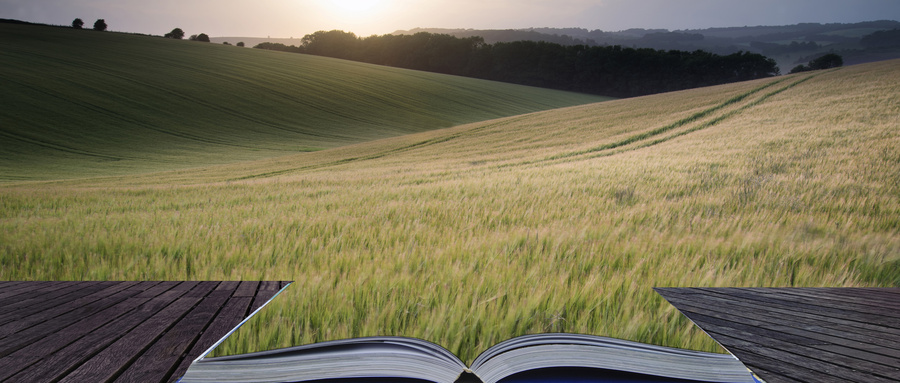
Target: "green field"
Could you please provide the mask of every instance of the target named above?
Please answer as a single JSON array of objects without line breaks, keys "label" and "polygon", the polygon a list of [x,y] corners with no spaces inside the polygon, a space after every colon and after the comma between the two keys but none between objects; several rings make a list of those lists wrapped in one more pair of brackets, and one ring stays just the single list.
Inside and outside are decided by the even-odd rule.
[{"label": "green field", "polygon": [[717,346],[650,289],[655,286],[900,286],[900,102],[900,64],[891,61],[706,88],[577,106],[483,121],[317,151],[220,165],[117,177],[39,182],[10,182],[0,185],[0,279],[148,280],[163,279],[211,279],[294,280],[294,284],[221,348],[220,353],[234,353],[355,336],[386,334],[420,337],[441,344],[470,362],[480,350],[515,335],[551,331],[583,332],[677,347],[717,350]]},{"label": "green field", "polygon": [[607,98],[370,65],[319,57],[126,34],[0,23],[0,87],[0,143],[0,181],[50,179],[128,174],[229,163],[316,150],[535,111],[600,101]]}]

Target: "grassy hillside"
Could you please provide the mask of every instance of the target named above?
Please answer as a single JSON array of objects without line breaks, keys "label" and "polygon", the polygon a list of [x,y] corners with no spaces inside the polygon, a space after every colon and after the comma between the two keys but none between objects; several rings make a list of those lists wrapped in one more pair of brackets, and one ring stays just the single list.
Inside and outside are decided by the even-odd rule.
[{"label": "grassy hillside", "polygon": [[586,332],[672,346],[716,350],[716,346],[650,289],[655,286],[900,286],[900,134],[895,117],[900,113],[900,65],[893,61],[535,113],[274,159],[134,177],[0,185],[0,279],[271,279],[297,282],[222,348],[223,352],[238,352],[354,336],[384,334],[415,336],[438,342],[468,361],[487,346],[519,334],[548,331]]},{"label": "grassy hillside", "polygon": [[0,166],[0,181],[81,177],[156,171],[249,160],[316,150],[506,116],[604,100],[598,97],[382,67],[331,59],[152,37],[41,26],[0,23],[0,87]]}]

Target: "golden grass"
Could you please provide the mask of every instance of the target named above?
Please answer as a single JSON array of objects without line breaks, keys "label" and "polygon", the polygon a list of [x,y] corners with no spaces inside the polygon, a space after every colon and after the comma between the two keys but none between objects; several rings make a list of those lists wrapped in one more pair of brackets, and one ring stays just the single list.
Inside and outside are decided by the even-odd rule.
[{"label": "golden grass", "polygon": [[414,336],[440,343],[469,362],[484,348],[515,335],[551,331],[582,332],[687,348],[714,350],[718,347],[650,289],[655,286],[900,286],[900,138],[896,118],[900,113],[900,70],[894,61],[528,114],[339,148],[262,161],[125,178],[5,185],[0,188],[0,279],[242,279],[295,280],[294,284],[255,319],[219,348],[220,355],[340,338],[378,334]]}]

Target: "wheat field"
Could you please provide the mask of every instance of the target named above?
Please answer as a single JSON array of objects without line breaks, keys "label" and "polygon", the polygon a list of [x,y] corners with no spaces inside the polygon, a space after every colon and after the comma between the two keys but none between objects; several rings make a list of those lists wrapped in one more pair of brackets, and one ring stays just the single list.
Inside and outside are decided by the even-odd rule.
[{"label": "wheat field", "polygon": [[216,351],[219,355],[367,335],[413,336],[436,342],[470,362],[479,352],[500,341],[527,333],[558,331],[597,334],[669,346],[718,351],[718,346],[651,290],[658,286],[900,286],[900,68],[896,60],[735,84],[537,112],[313,152],[240,163],[130,176],[0,184],[0,279],[148,280],[163,279],[210,279],[295,280],[291,286]]},{"label": "wheat field", "polygon": [[127,175],[279,157],[501,117],[605,100],[609,98],[380,66],[313,56],[119,33],[107,33],[34,25],[0,23],[0,87],[0,182]]}]

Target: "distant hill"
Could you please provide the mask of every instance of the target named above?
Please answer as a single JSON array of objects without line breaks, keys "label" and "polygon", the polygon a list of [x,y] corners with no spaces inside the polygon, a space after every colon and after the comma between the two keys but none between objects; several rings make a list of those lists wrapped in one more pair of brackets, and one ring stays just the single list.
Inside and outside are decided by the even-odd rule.
[{"label": "distant hill", "polygon": [[[774,42],[789,40],[807,41],[810,37],[830,41],[853,40],[876,31],[900,28],[900,22],[888,20],[853,23],[833,23],[827,24],[807,23],[779,26],[752,26],[713,28],[688,30],[646,29],[637,28],[619,31],[590,30],[583,28],[538,28],[495,30],[430,28],[416,28],[409,30],[398,30],[392,34],[412,34],[418,32],[443,33],[461,37],[476,36],[484,36],[486,43],[518,41],[525,37],[529,40],[540,39],[562,43],[562,41],[581,41],[588,44],[610,45],[619,44],[625,45],[638,42],[660,45],[667,40],[671,42],[680,40],[685,45],[696,45],[719,46],[730,44],[748,44],[753,41]],[[685,39],[682,35],[697,35],[704,35],[703,39]],[[661,38],[666,34],[671,34],[670,38]],[[655,48],[655,46],[643,45],[641,47]],[[711,40],[702,43],[696,41]],[[695,41],[691,44],[685,41]],[[668,49],[663,46],[658,49]]]},{"label": "distant hill", "polygon": [[20,180],[126,174],[236,162],[316,150],[507,116],[604,100],[608,98],[370,65],[328,58],[128,34],[24,24],[0,23],[1,104],[0,113],[0,180]]},{"label": "distant hill", "polygon": [[891,20],[853,23],[808,23],[780,26],[751,26],[669,31],[665,29],[631,29],[620,31],[589,30],[582,28],[535,28],[508,30],[447,29],[435,28],[417,28],[409,30],[398,30],[393,34],[413,34],[419,32],[442,33],[459,37],[482,36],[486,43],[507,42],[522,40],[555,42],[561,44],[618,45],[632,47],[691,51],[700,49],[719,54],[728,54],[743,50],[763,54],[776,60],[784,73],[796,64],[805,63],[811,59],[828,52],[835,52],[842,55],[848,65],[900,57],[900,49],[867,49],[859,43],[861,38],[874,32],[900,28],[900,22]]},{"label": "distant hill", "polygon": [[252,47],[261,43],[268,42],[284,44],[289,46],[292,45],[301,45],[301,37],[278,38],[262,37],[210,37],[210,42],[216,44],[228,43],[234,45],[240,42],[244,42],[245,47]]},{"label": "distant hill", "polygon": [[[900,28],[900,21],[887,20],[852,23],[805,23],[777,26],[743,26],[685,30],[649,29],[636,28],[618,31],[591,30],[583,28],[542,28],[508,29],[418,28],[394,31],[393,35],[407,35],[423,32],[449,35],[461,38],[481,36],[487,44],[518,41],[542,41],[564,45],[619,45],[627,47],[690,51],[701,50],[722,55],[726,55],[742,51],[762,54],[775,60],[784,74],[798,64],[803,64],[826,53],[837,53],[843,56],[846,65],[900,58],[900,47],[882,48],[866,47],[860,43],[862,38],[876,32]],[[242,40],[249,48],[264,42],[300,46],[302,38],[214,37],[210,41],[220,44],[226,42],[233,44]]]},{"label": "distant hill", "polygon": [[406,35],[424,32],[438,34],[446,34],[462,38],[478,36],[483,38],[485,43],[490,44],[501,42],[526,41],[543,41],[566,45],[586,44],[587,45],[599,45],[596,41],[584,34],[573,35],[566,32],[576,29],[561,29],[553,31],[534,29],[515,29],[493,30],[465,29],[425,28],[415,28],[410,30],[399,30],[392,33],[395,35]]}]

